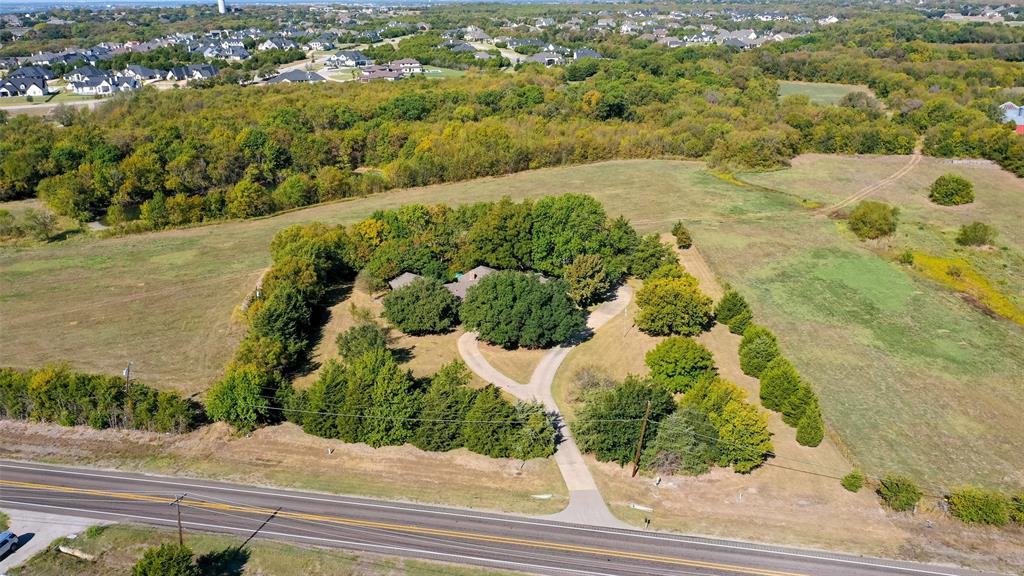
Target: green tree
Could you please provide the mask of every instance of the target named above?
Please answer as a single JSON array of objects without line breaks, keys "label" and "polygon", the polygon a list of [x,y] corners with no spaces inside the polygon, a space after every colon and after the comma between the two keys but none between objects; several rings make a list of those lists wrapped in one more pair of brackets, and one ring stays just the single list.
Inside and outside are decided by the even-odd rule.
[{"label": "green tree", "polygon": [[863,487],[865,480],[863,473],[856,469],[854,469],[842,478],[841,485],[848,491],[856,493]]},{"label": "green tree", "polygon": [[538,402],[518,402],[515,406],[517,425],[513,435],[510,456],[522,460],[528,460],[534,458],[544,458],[553,454],[555,450],[557,433],[551,421],[542,404]]},{"label": "green tree", "polygon": [[249,179],[244,179],[231,188],[227,196],[227,207],[230,216],[237,218],[247,218],[269,214],[273,211],[273,201],[271,195],[262,185]]},{"label": "green tree", "polygon": [[966,225],[962,225],[959,229],[956,239],[957,244],[964,246],[978,246],[993,245],[997,234],[996,229],[992,226],[979,222],[973,222]]},{"label": "green tree", "polygon": [[973,184],[968,180],[955,174],[950,173],[941,176],[934,181],[929,190],[929,197],[932,202],[945,206],[961,205],[973,202],[975,198]]},{"label": "green tree", "polygon": [[523,346],[533,348],[547,347],[565,342],[580,331],[585,325],[583,313],[567,295],[564,283],[560,281],[543,282],[532,274],[507,271],[500,271],[484,277],[477,285],[470,288],[460,310],[460,316],[467,329],[477,331],[482,340],[508,348]]},{"label": "green tree", "polygon": [[774,358],[780,354],[776,337],[766,328],[752,325],[744,333],[739,346],[740,364],[744,373],[754,377],[759,377],[761,373]]},{"label": "green tree", "polygon": [[600,203],[588,196],[573,194],[565,194],[560,196],[544,197],[536,202],[532,211],[532,256],[533,268],[550,275],[556,275],[579,254],[603,254],[608,243],[605,212]]},{"label": "green tree", "polygon": [[676,240],[676,243],[679,248],[686,249],[690,248],[692,245],[692,239],[688,230],[681,221],[677,221],[673,226],[672,233]]},{"label": "green tree", "polygon": [[30,208],[25,210],[22,219],[23,221],[21,227],[25,233],[42,242],[48,241],[52,235],[56,226],[56,218],[53,213],[47,210]]},{"label": "green tree", "polygon": [[998,526],[1004,526],[1010,522],[1011,502],[1009,498],[1000,493],[973,486],[965,486],[954,491],[949,497],[950,511],[953,516],[965,522]]},{"label": "green tree", "polygon": [[729,289],[718,303],[715,309],[715,316],[717,322],[728,325],[732,319],[745,311],[749,311],[750,309],[748,304],[744,298],[739,292]]},{"label": "green tree", "polygon": [[890,474],[881,480],[878,493],[884,503],[891,509],[895,511],[909,511],[914,509],[922,496],[922,492],[912,480],[904,476]]},{"label": "green tree", "polygon": [[276,187],[271,195],[275,209],[280,210],[304,206],[314,203],[317,199],[315,184],[307,174],[293,174],[287,178]]},{"label": "green tree", "polygon": [[147,549],[132,568],[132,576],[197,576],[201,573],[193,558],[193,553],[187,546],[169,543]]},{"label": "green tree", "polygon": [[336,339],[339,355],[347,362],[374,350],[387,349],[390,341],[389,329],[373,321],[361,322],[339,334]]},{"label": "green tree", "polygon": [[604,262],[601,256],[590,254],[580,254],[564,269],[562,276],[568,288],[568,295],[580,306],[587,306],[601,299],[611,287],[611,281],[605,269]]},{"label": "green tree", "polygon": [[784,422],[790,426],[797,427],[809,408],[818,406],[816,396],[808,384],[801,382],[796,389],[783,403],[781,411]]},{"label": "green tree", "polygon": [[474,402],[476,394],[468,385],[471,379],[469,369],[460,361],[456,360],[444,366],[434,375],[422,401],[419,425],[413,434],[412,443],[423,450],[432,451],[447,451],[463,446],[463,423],[471,406]]},{"label": "green tree", "polygon": [[751,325],[753,320],[752,312],[749,308],[740,312],[730,319],[728,326],[730,332],[734,334],[740,335],[744,334]]},{"label": "green tree", "polygon": [[760,397],[764,407],[777,412],[781,412],[789,398],[795,394],[800,386],[800,377],[796,370],[788,360],[780,354],[770,361],[760,373]]},{"label": "green tree", "polygon": [[433,334],[447,332],[458,322],[458,299],[435,278],[418,278],[408,285],[388,293],[383,300],[384,309],[383,315],[405,333],[412,335]]},{"label": "green tree", "polygon": [[687,337],[675,336],[664,340],[646,354],[645,361],[650,370],[650,377],[652,381],[667,388],[670,392],[677,393],[685,392],[699,380],[714,379],[718,374],[711,352],[701,344]]},{"label": "green tree", "polygon": [[682,472],[693,475],[700,475],[709,471],[711,466],[719,460],[718,433],[705,414],[695,409],[684,407],[669,415],[659,422],[654,440],[644,450],[641,463],[644,469],[655,471],[660,474],[673,475]]},{"label": "green tree", "polygon": [[861,239],[875,239],[893,234],[897,228],[898,209],[887,204],[873,201],[862,201],[854,208],[848,219],[848,227]]},{"label": "green tree", "polygon": [[364,416],[373,404],[372,389],[378,378],[378,374],[384,371],[386,366],[395,361],[387,349],[373,349],[348,361],[348,365],[343,403],[338,411],[337,422],[338,436],[347,443],[355,443],[367,441],[369,428]]},{"label": "green tree", "polygon": [[148,200],[142,204],[140,212],[140,218],[154,229],[160,229],[166,227],[169,222],[169,218],[166,203],[166,198],[164,194],[158,191]]},{"label": "green tree", "polygon": [[303,430],[307,433],[326,438],[338,438],[338,420],[335,414],[342,408],[346,383],[346,373],[343,365],[332,359],[325,363],[316,382],[310,387],[306,395],[306,412],[303,418]]},{"label": "green tree", "polygon": [[370,405],[363,411],[364,417],[362,432],[363,441],[373,447],[392,445],[400,445],[411,439],[416,423],[414,419],[419,411],[422,395],[408,371],[401,370],[391,353],[377,350],[369,355],[378,355],[382,360],[377,364],[372,385],[369,390]]},{"label": "green tree", "polygon": [[496,458],[507,457],[511,454],[515,440],[516,427],[515,422],[516,415],[515,408],[501,396],[501,391],[491,384],[478,391],[472,405],[466,414],[463,430],[463,444],[470,451]]},{"label": "green tree", "polygon": [[796,427],[796,439],[798,443],[804,446],[815,447],[819,445],[823,439],[824,435],[824,426],[816,397],[812,396],[810,402],[805,406],[804,411]]},{"label": "green tree", "polygon": [[532,260],[532,204],[528,201],[514,203],[507,196],[498,202],[490,205],[486,212],[475,222],[466,234],[464,254],[460,259],[467,268],[477,264],[484,264],[498,269],[523,270],[530,268]]},{"label": "green tree", "polygon": [[572,427],[581,450],[594,453],[598,460],[618,462],[621,466],[633,459],[644,415],[649,401],[651,408],[648,428],[643,439],[645,445],[652,441],[657,427],[653,425],[675,410],[675,404],[667,389],[631,376],[614,388],[596,390],[587,397]]},{"label": "green tree", "polygon": [[253,365],[244,365],[231,367],[225,377],[213,386],[208,393],[206,402],[208,415],[211,420],[224,421],[235,427],[239,433],[248,433],[269,419],[269,403],[266,396],[275,389],[271,377]]},{"label": "green tree", "polygon": [[630,259],[629,271],[632,275],[642,279],[647,279],[654,271],[663,266],[675,264],[677,260],[676,256],[671,247],[662,242],[656,233],[642,237],[633,252]]},{"label": "green tree", "polygon": [[748,473],[762,464],[773,449],[770,439],[771,434],[768,430],[766,416],[754,406],[740,401],[733,400],[727,404],[721,413],[709,414],[709,419],[718,431],[720,452],[719,465],[731,465],[736,473]]},{"label": "green tree", "polygon": [[653,274],[637,293],[636,298],[640,310],[636,318],[636,324],[643,331],[653,335],[667,335],[671,334],[692,335],[699,333],[707,326],[712,317],[712,300],[700,292],[696,279],[688,275],[678,278],[655,278]]}]

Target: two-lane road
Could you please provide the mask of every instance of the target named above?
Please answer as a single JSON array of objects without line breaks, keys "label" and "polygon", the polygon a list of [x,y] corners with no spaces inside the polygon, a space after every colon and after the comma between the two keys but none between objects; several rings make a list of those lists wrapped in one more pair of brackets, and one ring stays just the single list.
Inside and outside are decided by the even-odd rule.
[{"label": "two-lane road", "polygon": [[775,576],[810,575],[861,576],[885,574],[931,576],[968,574],[949,568],[660,533],[580,526],[544,520],[446,508],[255,487],[209,481],[0,461],[0,506],[53,512],[105,520],[173,526],[176,520],[172,502],[183,493],[181,512],[184,529],[231,533],[247,536],[272,516],[258,537],[361,551],[555,575],[655,576],[660,575],[738,575]]}]

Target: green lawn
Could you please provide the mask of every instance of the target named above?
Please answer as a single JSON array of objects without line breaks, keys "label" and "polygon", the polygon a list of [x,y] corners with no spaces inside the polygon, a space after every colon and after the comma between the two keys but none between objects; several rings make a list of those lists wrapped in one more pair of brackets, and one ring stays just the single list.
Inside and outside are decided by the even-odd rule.
[{"label": "green lawn", "polygon": [[427,78],[438,79],[455,78],[464,76],[466,71],[430,66],[423,66],[424,72],[424,76]]},{"label": "green lawn", "polygon": [[[849,158],[817,157],[797,160],[793,169],[761,175],[758,182],[781,192],[731,183],[707,173],[699,163],[668,161],[621,161],[529,172],[506,177],[405,190],[320,206],[265,219],[104,240],[82,238],[51,246],[14,249],[0,253],[0,316],[4,337],[4,363],[29,367],[62,358],[82,368],[117,374],[129,359],[139,380],[195,392],[206,388],[229,358],[239,337],[230,315],[268,262],[267,245],[276,230],[296,222],[352,223],[376,210],[413,202],[454,203],[570,192],[589,193],[602,202],[611,215],[624,214],[643,232],[667,231],[678,218],[684,220],[718,275],[746,293],[759,321],[777,331],[784,349],[818,390],[827,422],[859,465],[870,473],[903,472],[948,488],[968,481],[1024,488],[1024,385],[1024,329],[1010,322],[985,316],[945,287],[876,253],[885,251],[857,242],[842,225],[806,209],[801,197],[824,201],[849,195],[875,174],[885,177],[906,158],[866,158],[858,169]],[[992,175],[985,196],[998,199],[1006,224],[1020,218],[1020,179]],[[947,222],[924,207],[907,208],[907,219],[917,210],[934,224],[902,225],[901,230],[948,244]],[[893,187],[912,197],[919,193],[913,172]]]},{"label": "green lawn", "polygon": [[781,98],[792,95],[805,95],[814,103],[825,105],[837,104],[847,93],[858,91],[871,93],[870,89],[865,86],[844,84],[809,82],[793,81],[779,81],[779,97]]},{"label": "green lawn", "polygon": [[[512,576],[510,572],[367,554],[361,554],[275,542],[257,538],[239,550],[244,539],[237,536],[217,535],[186,531],[186,543],[192,550],[199,563],[201,576],[288,576],[299,574],[310,576],[350,576],[356,574],[368,576]],[[95,561],[86,561],[58,552],[53,545],[34,557],[26,564],[7,573],[11,576],[61,576],[71,574],[79,576],[117,576],[129,574],[133,565],[149,547],[177,541],[177,532],[169,529],[125,524],[95,527],[66,544],[96,557]]]},{"label": "green lawn", "polygon": [[98,99],[94,96],[90,95],[78,95],[68,91],[61,91],[55,95],[49,96],[33,97],[29,102],[29,97],[23,96],[0,98],[0,108],[14,106],[19,106],[29,104],[37,105],[42,104],[53,104],[63,102],[90,100]]}]

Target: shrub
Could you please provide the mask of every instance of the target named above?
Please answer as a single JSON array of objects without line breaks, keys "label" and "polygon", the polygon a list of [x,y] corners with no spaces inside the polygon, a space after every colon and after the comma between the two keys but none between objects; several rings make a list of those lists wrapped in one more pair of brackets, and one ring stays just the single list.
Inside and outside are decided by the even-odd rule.
[{"label": "shrub", "polygon": [[899,263],[908,266],[913,265],[914,261],[914,253],[910,250],[905,250],[899,255],[898,259]]},{"label": "shrub", "polygon": [[660,421],[653,442],[644,449],[641,463],[643,468],[663,474],[671,475],[683,472],[694,475],[705,474],[719,458],[718,433],[705,414],[693,408],[682,408]]},{"label": "shrub", "polygon": [[712,300],[700,292],[696,279],[683,272],[679,278],[659,278],[657,269],[637,293],[636,298],[640,310],[636,318],[636,324],[643,331],[653,335],[668,335],[672,334],[691,335],[696,334],[705,328],[712,318]]},{"label": "shrub", "polygon": [[819,445],[823,439],[824,433],[824,425],[821,416],[820,410],[816,398],[812,398],[811,402],[805,407],[804,412],[797,425],[797,430],[796,439],[799,444],[810,447],[815,447]]},{"label": "shrub", "polygon": [[724,295],[715,308],[715,317],[717,322],[728,325],[733,318],[745,311],[750,311],[749,306],[741,294],[734,290],[728,290]]},{"label": "shrub", "polygon": [[198,567],[193,560],[193,553],[189,547],[177,544],[164,544],[159,546],[148,548],[132,568],[132,576],[198,576],[200,572]]},{"label": "shrub", "polygon": [[690,248],[692,245],[692,239],[690,233],[680,220],[673,225],[672,232],[676,240],[676,243],[679,248],[686,249]]},{"label": "shrub", "polygon": [[565,267],[562,274],[567,286],[568,295],[580,306],[586,306],[600,300],[607,293],[611,286],[612,280],[605,269],[604,262],[600,256],[596,255],[581,254],[576,256],[572,262]]},{"label": "shrub", "polygon": [[457,323],[458,307],[458,300],[441,282],[432,278],[418,278],[408,285],[388,293],[383,300],[384,309],[383,316],[396,325],[404,332],[411,335],[432,334],[446,332]]},{"label": "shrub", "polygon": [[784,423],[796,428],[808,409],[812,404],[816,405],[817,399],[812,389],[806,383],[801,383],[797,388],[784,402],[781,410]]},{"label": "shrub", "polygon": [[460,316],[467,329],[477,331],[482,340],[508,348],[523,346],[531,348],[549,347],[564,342],[581,331],[585,325],[584,314],[566,294],[565,284],[560,281],[543,282],[533,274],[504,271],[490,274],[482,279],[477,285],[470,288],[460,310]]},{"label": "shrub", "polygon": [[755,377],[759,377],[761,373],[774,358],[780,354],[776,338],[767,328],[751,325],[744,333],[739,348],[740,362],[741,368],[745,374]]},{"label": "shrub", "polygon": [[878,493],[884,503],[891,509],[895,511],[909,511],[914,509],[922,496],[922,493],[916,484],[908,478],[903,476],[890,474],[881,480]]},{"label": "shrub", "polygon": [[855,469],[841,479],[841,485],[848,491],[856,493],[863,487],[865,480],[864,475],[859,470]]},{"label": "shrub", "polygon": [[249,433],[259,425],[267,422],[269,414],[269,403],[266,397],[268,391],[274,391],[276,387],[272,386],[271,377],[266,373],[253,365],[243,365],[230,368],[225,377],[211,388],[207,396],[207,413],[210,419],[230,423],[239,433]]},{"label": "shrub", "polygon": [[1024,491],[1011,499],[1010,516],[1011,520],[1019,524],[1024,524]]},{"label": "shrub", "polygon": [[346,330],[338,335],[336,339],[339,354],[344,360],[349,361],[370,351],[387,348],[390,340],[390,336],[387,328],[371,321],[361,323]]},{"label": "shrub", "polygon": [[960,226],[956,241],[958,245],[965,246],[981,246],[994,244],[997,233],[996,228],[981,222],[972,222],[974,223]]},{"label": "shrub", "polygon": [[777,412],[781,412],[787,401],[792,395],[796,393],[800,385],[800,377],[796,370],[789,361],[779,354],[766,365],[760,376],[760,397],[764,407]]},{"label": "shrub", "polygon": [[889,235],[895,232],[897,225],[898,209],[883,203],[871,201],[863,201],[857,205],[848,218],[848,224],[851,230],[861,239],[874,239]]},{"label": "shrub", "polygon": [[624,465],[634,458],[643,418],[649,401],[651,406],[649,425],[643,440],[645,445],[653,440],[657,426],[652,425],[674,411],[675,405],[669,392],[663,388],[630,376],[614,388],[596,391],[587,397],[572,427],[581,450],[593,453],[600,461],[612,461]]},{"label": "shrub", "polygon": [[745,333],[747,329],[752,325],[752,312],[750,309],[746,309],[735,315],[728,323],[729,331],[734,334],[741,335]]},{"label": "shrub", "polygon": [[1007,525],[1010,521],[1011,501],[1005,495],[973,486],[965,486],[953,492],[948,498],[951,514],[964,522],[1000,526]]},{"label": "shrub", "polygon": [[669,337],[646,354],[645,361],[651,371],[650,376],[653,381],[674,393],[686,392],[693,384],[700,380],[713,378],[718,374],[711,352],[697,342],[687,337]]},{"label": "shrub", "polygon": [[946,174],[936,179],[930,187],[929,196],[932,202],[945,206],[960,205],[973,202],[975,196],[973,186],[971,182],[955,174]]}]

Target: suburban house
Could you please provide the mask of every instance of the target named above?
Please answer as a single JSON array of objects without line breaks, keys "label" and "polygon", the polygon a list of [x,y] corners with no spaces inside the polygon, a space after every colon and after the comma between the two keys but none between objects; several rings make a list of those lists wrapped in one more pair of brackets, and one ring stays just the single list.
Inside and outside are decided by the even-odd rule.
[{"label": "suburban house", "polygon": [[273,49],[286,50],[297,48],[296,42],[286,38],[270,38],[257,45],[257,50],[264,51]]},{"label": "suburban house", "polygon": [[172,68],[166,75],[166,80],[177,81],[199,80],[211,78],[217,75],[218,71],[214,66],[207,64],[193,64],[186,66]]},{"label": "suburban house", "polygon": [[18,78],[32,78],[39,77],[48,80],[52,80],[56,78],[52,71],[47,68],[39,66],[25,66],[15,70],[9,75],[9,79]]},{"label": "suburban house", "polygon": [[112,76],[105,74],[100,76],[93,76],[81,81],[68,82],[68,88],[74,93],[80,95],[108,95],[120,92],[135,90],[141,87],[141,83],[136,79],[123,76]]},{"label": "suburban house", "polygon": [[268,84],[289,83],[315,83],[325,81],[324,77],[315,72],[300,70],[290,70],[273,77],[266,81]]},{"label": "suburban house", "polygon": [[360,82],[367,82],[375,80],[395,81],[402,78],[403,74],[400,70],[394,69],[389,65],[372,65],[361,68]]},{"label": "suburban house", "polygon": [[527,58],[527,62],[536,62],[541,63],[547,67],[564,64],[564,59],[562,55],[554,52],[539,52]]},{"label": "suburban house", "polygon": [[79,67],[64,75],[64,79],[68,82],[72,83],[81,82],[87,82],[94,79],[102,79],[109,75],[107,72],[90,65],[88,65]]},{"label": "suburban house", "polygon": [[[478,266],[468,271],[456,275],[456,280],[443,285],[450,293],[460,299],[464,299],[467,293],[468,289],[480,282],[483,278],[492,273],[496,272],[495,269],[485,266]],[[409,285],[418,279],[423,278],[420,275],[408,272],[404,272],[387,283],[393,291]]]},{"label": "suburban house", "polygon": [[1006,102],[999,107],[1003,114],[1003,121],[1006,123],[1013,123],[1015,132],[1020,135],[1024,136],[1024,106],[1018,106],[1011,102]]},{"label": "suburban house", "polygon": [[390,63],[390,67],[401,72],[405,75],[407,75],[423,73],[423,69],[421,64],[418,60],[411,59],[402,59],[393,61]]},{"label": "suburban house", "polygon": [[603,59],[604,57],[597,51],[587,47],[583,47],[578,49],[573,52],[573,58],[576,60],[586,58]]},{"label": "suburban house", "polygon": [[327,58],[325,62],[327,66],[335,68],[344,67],[362,67],[372,65],[373,61],[362,53],[358,51],[350,51],[342,50]]},{"label": "suburban house", "polygon": [[121,74],[123,76],[135,79],[141,82],[147,80],[161,79],[165,76],[165,72],[161,70],[153,69],[144,66],[133,64],[129,64]]},{"label": "suburban house", "polygon": [[11,77],[6,80],[0,81],[0,97],[21,96],[43,96],[51,94],[45,78],[37,76],[35,77]]}]

